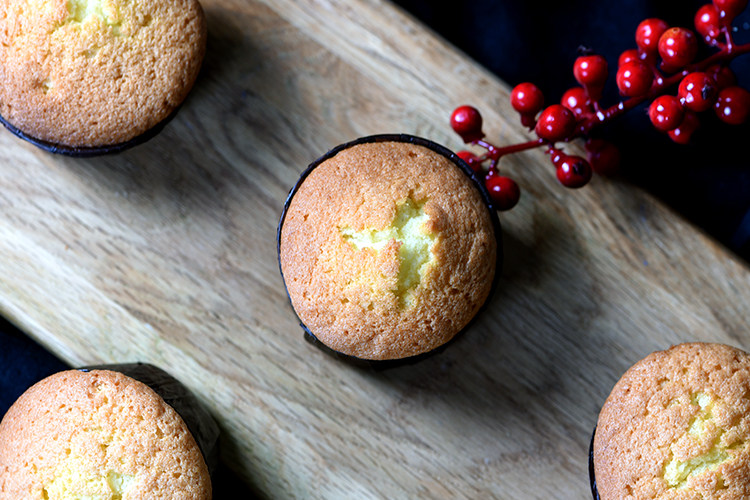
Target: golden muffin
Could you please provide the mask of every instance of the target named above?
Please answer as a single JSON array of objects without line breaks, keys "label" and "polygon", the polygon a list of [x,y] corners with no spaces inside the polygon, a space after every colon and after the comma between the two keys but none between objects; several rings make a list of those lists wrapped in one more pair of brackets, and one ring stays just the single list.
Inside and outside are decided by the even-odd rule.
[{"label": "golden muffin", "polygon": [[601,410],[593,442],[593,471],[600,500],[625,499],[750,499],[750,369],[750,355],[735,347],[712,343],[685,343],[651,354],[631,367],[616,384]]},{"label": "golden muffin", "polygon": [[279,232],[279,257],[281,270],[293,308],[308,332],[333,351],[364,360],[390,360],[408,358],[429,352],[449,341],[471,321],[489,297],[497,273],[499,228],[495,212],[488,207],[487,197],[454,154],[431,142],[410,136],[373,136],[340,146],[309,167],[287,201]]},{"label": "golden muffin", "polygon": [[108,370],[68,370],[51,375],[29,388],[10,408],[0,423],[0,499],[46,499],[71,500],[85,498],[113,500],[144,499],[210,499],[212,490],[208,468],[194,437],[179,414],[148,386],[119,372]]},{"label": "golden muffin", "polygon": [[205,53],[206,25],[203,11],[197,0],[0,0],[0,115],[11,130],[40,146],[58,152],[114,148],[139,138],[167,120],[184,100],[195,82]]}]

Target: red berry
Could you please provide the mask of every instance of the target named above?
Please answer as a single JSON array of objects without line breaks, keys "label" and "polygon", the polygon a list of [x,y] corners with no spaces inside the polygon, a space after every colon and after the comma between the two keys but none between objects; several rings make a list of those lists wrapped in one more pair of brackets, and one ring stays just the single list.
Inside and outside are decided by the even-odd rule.
[{"label": "red berry", "polygon": [[679,144],[687,144],[693,134],[699,127],[700,123],[698,116],[693,111],[686,111],[682,121],[678,127],[668,132],[669,137],[675,142]]},{"label": "red berry", "polygon": [[560,104],[553,104],[542,111],[535,128],[537,135],[541,138],[551,142],[561,141],[569,137],[574,131],[576,120],[575,115],[567,108]]},{"label": "red berry", "polygon": [[602,139],[593,138],[587,140],[585,146],[587,153],[587,158],[594,172],[601,175],[614,175],[619,169],[621,158],[619,148],[610,142]]},{"label": "red berry", "polygon": [[527,82],[523,82],[514,87],[511,92],[510,99],[512,107],[521,115],[521,121],[524,126],[531,128],[535,125],[536,115],[544,108],[544,96],[541,90],[537,86],[532,83]]},{"label": "red berry", "polygon": [[495,209],[501,211],[509,210],[517,204],[520,198],[520,191],[519,187],[515,181],[508,177],[499,175],[495,175],[487,178],[485,184]]},{"label": "red berry", "polygon": [[579,56],[574,63],[573,70],[575,78],[579,84],[585,88],[592,100],[597,101],[601,97],[601,93],[607,78],[608,69],[606,60],[600,55]]},{"label": "red berry", "polygon": [[729,67],[717,64],[710,67],[705,72],[716,81],[717,87],[720,90],[727,87],[736,85],[737,81],[735,74]]},{"label": "red berry", "polygon": [[715,107],[716,114],[720,119],[726,123],[734,125],[740,125],[746,121],[750,112],[750,92],[739,86],[731,86],[723,89],[719,92]]},{"label": "red berry", "polygon": [[561,104],[570,110],[578,118],[579,118],[593,114],[593,107],[586,91],[581,87],[573,87],[566,91],[561,98]]},{"label": "red berry", "polygon": [[454,131],[459,134],[466,143],[472,142],[480,139],[485,136],[482,131],[482,118],[478,110],[471,106],[464,105],[459,107],[454,110],[451,116],[450,121],[451,126]]},{"label": "red berry", "polygon": [[627,49],[621,53],[618,59],[618,67],[623,65],[628,62],[636,60],[640,62],[641,58],[637,49]]},{"label": "red berry", "polygon": [[481,173],[482,169],[480,158],[472,152],[464,150],[456,152],[456,155],[460,158],[476,173]]},{"label": "red berry", "polygon": [[586,160],[580,157],[562,154],[557,156],[553,160],[556,167],[556,174],[560,183],[566,187],[571,188],[580,188],[589,182],[592,176],[592,167]]},{"label": "red berry", "polygon": [[721,34],[721,25],[720,14],[717,8],[712,4],[706,4],[698,9],[694,18],[694,24],[697,32],[707,41],[715,40]]},{"label": "red berry", "polygon": [[678,127],[684,116],[684,110],[679,99],[675,96],[667,95],[663,95],[656,98],[651,104],[648,111],[649,118],[656,129],[666,132]]},{"label": "red berry", "polygon": [[511,92],[510,99],[512,107],[518,112],[524,114],[536,114],[541,111],[544,105],[544,97],[542,92],[534,83],[524,82],[515,86]]},{"label": "red berry", "polygon": [[645,53],[655,53],[657,50],[658,42],[663,33],[669,28],[668,24],[660,19],[654,18],[650,18],[641,22],[636,29],[635,38],[638,48]]},{"label": "red berry", "polygon": [[674,27],[666,30],[659,39],[658,46],[658,50],[664,64],[664,69],[671,72],[681,68],[693,61],[698,49],[698,45],[697,38],[691,30],[684,28]]},{"label": "red berry", "polygon": [[683,106],[692,111],[699,112],[705,111],[712,107],[715,101],[718,92],[715,80],[703,72],[693,72],[684,77],[680,83],[678,91],[678,96]]},{"label": "red berry", "polygon": [[616,76],[616,82],[621,95],[628,97],[637,97],[645,95],[650,89],[653,83],[654,73],[652,69],[645,63],[640,60],[632,60],[619,67]]},{"label": "red berry", "polygon": [[713,0],[713,4],[719,13],[719,17],[725,25],[731,24],[735,17],[743,11],[748,6],[748,0]]}]

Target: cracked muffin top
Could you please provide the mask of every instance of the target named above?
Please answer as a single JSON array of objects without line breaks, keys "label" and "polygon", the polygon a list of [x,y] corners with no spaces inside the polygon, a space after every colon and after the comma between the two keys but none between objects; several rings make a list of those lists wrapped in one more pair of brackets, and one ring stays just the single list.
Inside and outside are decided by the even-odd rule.
[{"label": "cracked muffin top", "polygon": [[0,115],[11,125],[29,137],[54,144],[73,147],[99,147],[124,143],[143,134],[169,117],[184,100],[197,77],[205,51],[206,29],[204,15],[198,0],[0,0]]},{"label": "cracked muffin top", "polygon": [[601,411],[595,433],[593,454],[596,485],[601,499],[742,499],[750,496],[750,357],[746,352],[728,345],[708,343],[686,343],[653,353],[631,367],[616,384]]},{"label": "cracked muffin top", "polygon": [[280,264],[292,304],[301,321],[317,339],[334,351],[366,360],[388,360],[406,358],[430,351],[451,339],[474,317],[489,295],[496,269],[497,243],[489,211],[473,181],[448,158],[422,145],[393,141],[361,143],[345,148],[313,168],[293,195],[284,219],[280,235]]},{"label": "cracked muffin top", "polygon": [[68,500],[91,498],[106,500],[152,499],[211,499],[211,484],[207,467],[199,448],[184,422],[177,412],[148,386],[118,372],[103,370],[82,371],[68,370],[50,376],[31,387],[13,404],[0,423],[0,499],[55,499]]}]

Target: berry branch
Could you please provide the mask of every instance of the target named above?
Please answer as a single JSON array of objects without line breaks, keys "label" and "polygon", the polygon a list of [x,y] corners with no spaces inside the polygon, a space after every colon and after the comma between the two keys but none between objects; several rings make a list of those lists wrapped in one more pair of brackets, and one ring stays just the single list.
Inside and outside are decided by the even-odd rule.
[{"label": "berry branch", "polygon": [[[636,48],[626,50],[619,57],[615,79],[618,90],[623,99],[609,107],[602,106],[601,99],[609,71],[604,57],[594,54],[583,54],[573,63],[573,74],[579,85],[566,91],[558,103],[546,106],[543,92],[534,83],[524,82],[511,89],[510,104],[519,114],[521,124],[536,134],[536,139],[513,145],[499,147],[484,139],[481,113],[474,107],[466,105],[455,108],[450,119],[451,126],[463,141],[484,149],[481,155],[465,150],[456,153],[479,175],[484,175],[485,184],[497,210],[509,210],[519,202],[520,189],[516,181],[499,173],[499,163],[502,156],[544,146],[561,184],[569,189],[587,185],[594,172],[605,175],[614,173],[619,167],[620,153],[614,144],[591,136],[592,131],[640,105],[649,102],[648,115],[653,127],[667,134],[675,143],[687,144],[700,124],[700,114],[713,111],[721,121],[735,126],[744,123],[750,114],[750,92],[737,85],[736,77],[728,65],[733,59],[750,51],[750,44],[735,44],[732,22],[748,6],[748,0],[714,0],[699,8],[694,17],[695,31],[681,27],[671,27],[662,19],[648,18],[639,24],[635,32]],[[565,153],[556,143],[585,139],[586,158]],[[715,52],[696,62],[701,41]]]}]

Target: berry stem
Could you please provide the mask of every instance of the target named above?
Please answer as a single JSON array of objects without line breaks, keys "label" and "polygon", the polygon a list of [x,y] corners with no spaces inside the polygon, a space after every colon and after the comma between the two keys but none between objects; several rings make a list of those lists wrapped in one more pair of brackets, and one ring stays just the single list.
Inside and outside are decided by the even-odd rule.
[{"label": "berry stem", "polygon": [[722,50],[726,50],[727,53],[730,54],[732,53],[734,46],[731,28],[727,26],[723,26],[722,29],[725,35],[726,43],[722,48]]},{"label": "berry stem", "polygon": [[691,72],[702,71],[714,64],[720,64],[730,60],[735,57],[750,52],[750,43],[735,45],[728,43],[726,47],[697,63],[688,66],[681,71],[666,78],[657,78],[649,92],[642,96],[627,99],[603,110],[598,111],[591,117],[581,122],[578,128],[579,134],[586,135],[594,128],[632,109],[645,101],[651,100],[660,95],[667,89],[677,84]]},{"label": "berry stem", "polygon": [[502,156],[519,152],[535,148],[546,144],[549,142],[541,138],[522,143],[501,147],[497,147],[487,141],[481,140],[473,141],[472,143],[487,150],[487,153],[480,157],[482,161],[489,159],[496,163]]}]

